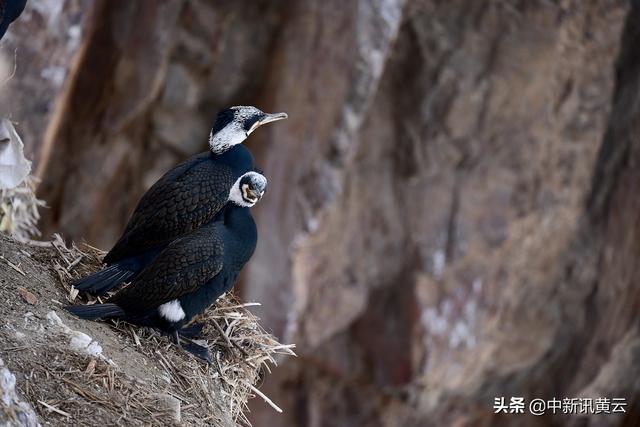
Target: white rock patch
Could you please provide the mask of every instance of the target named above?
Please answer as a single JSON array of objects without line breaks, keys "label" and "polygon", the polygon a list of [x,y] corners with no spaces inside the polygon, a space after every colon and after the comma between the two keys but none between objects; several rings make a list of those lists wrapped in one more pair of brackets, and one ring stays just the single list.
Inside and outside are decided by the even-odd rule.
[{"label": "white rock patch", "polygon": [[[102,346],[89,335],[80,331],[74,330],[68,327],[60,318],[55,311],[49,311],[46,316],[51,326],[53,326],[69,338],[69,348],[74,351],[80,353],[85,354],[102,359],[107,360],[103,354],[102,353]],[[110,359],[108,362],[113,363]]]}]

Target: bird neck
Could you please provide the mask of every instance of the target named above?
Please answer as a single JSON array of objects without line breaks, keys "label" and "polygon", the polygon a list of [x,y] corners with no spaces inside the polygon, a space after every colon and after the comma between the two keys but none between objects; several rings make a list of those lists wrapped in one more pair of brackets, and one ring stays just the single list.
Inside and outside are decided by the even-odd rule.
[{"label": "bird neck", "polygon": [[211,152],[215,154],[221,154],[228,150],[232,147],[242,143],[247,137],[245,131],[241,128],[239,124],[233,123],[228,124],[228,125],[216,132],[211,131],[209,139],[209,144]]},{"label": "bird neck", "polygon": [[241,266],[250,258],[255,248],[257,241],[257,229],[249,208],[236,205],[232,203],[228,203],[225,211],[224,222],[227,232],[232,236],[227,247],[229,249],[228,253],[233,255],[234,262]]},{"label": "bird neck", "polygon": [[229,229],[233,230],[244,227],[248,222],[253,222],[253,219],[251,215],[249,207],[244,207],[237,205],[233,202],[229,202],[226,206],[224,217],[225,226]]},{"label": "bird neck", "polygon": [[212,159],[216,162],[222,163],[231,167],[235,175],[239,176],[253,169],[254,167],[254,159],[251,153],[243,144],[234,146],[220,154],[211,153]]}]

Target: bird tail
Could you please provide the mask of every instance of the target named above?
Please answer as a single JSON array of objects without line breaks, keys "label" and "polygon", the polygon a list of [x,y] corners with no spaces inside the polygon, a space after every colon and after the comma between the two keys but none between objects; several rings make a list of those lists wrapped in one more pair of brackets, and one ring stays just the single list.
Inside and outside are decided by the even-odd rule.
[{"label": "bird tail", "polygon": [[116,264],[78,280],[73,283],[73,286],[80,291],[87,292],[98,295],[104,294],[118,285],[129,280],[134,274],[134,272],[127,270]]},{"label": "bird tail", "polygon": [[80,318],[88,320],[92,320],[112,318],[122,318],[126,316],[124,310],[115,304],[111,303],[106,303],[104,304],[82,305],[65,306],[65,310],[72,314],[73,314]]}]

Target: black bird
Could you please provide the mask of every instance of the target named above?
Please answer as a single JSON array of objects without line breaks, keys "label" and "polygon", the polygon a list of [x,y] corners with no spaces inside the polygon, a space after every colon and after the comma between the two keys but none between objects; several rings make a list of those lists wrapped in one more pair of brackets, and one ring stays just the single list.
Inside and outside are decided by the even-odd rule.
[{"label": "black bird", "polygon": [[0,0],[0,38],[1,40],[10,24],[17,19],[19,15],[23,12],[26,4],[26,0]]},{"label": "black bird", "polygon": [[[131,283],[103,304],[69,306],[65,309],[81,318],[90,320],[114,318],[121,319],[137,325],[157,328],[173,336],[176,344],[180,346],[179,334],[186,338],[195,330],[201,330],[201,325],[184,328],[195,316],[201,313],[232,287],[243,267],[253,254],[257,241],[257,230],[249,209],[262,198],[268,182],[264,176],[255,172],[249,172],[238,179],[230,192],[229,203],[218,221],[211,221],[200,228],[172,242]],[[184,349],[209,361],[208,349],[192,343]]]},{"label": "black bird", "polygon": [[267,114],[254,107],[239,106],[220,111],[211,131],[209,139],[210,151],[196,155],[168,172],[162,177],[143,195],[130,219],[122,236],[102,261],[109,267],[77,281],[73,284],[78,290],[102,295],[119,284],[131,280],[149,264],[170,242],[212,220],[221,210],[226,203],[233,184],[244,173],[255,170],[253,157],[248,149],[241,144],[255,129],[264,124],[288,118],[285,113]]}]

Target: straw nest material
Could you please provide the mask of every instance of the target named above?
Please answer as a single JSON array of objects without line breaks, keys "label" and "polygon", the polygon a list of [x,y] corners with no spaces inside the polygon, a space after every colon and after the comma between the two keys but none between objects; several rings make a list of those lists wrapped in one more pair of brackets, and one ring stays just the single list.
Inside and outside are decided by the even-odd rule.
[{"label": "straw nest material", "polygon": [[35,196],[34,189],[36,181],[32,176],[28,176],[25,180],[17,186],[13,188],[0,188],[0,231],[9,233],[19,240],[23,241],[31,237],[40,235],[37,224],[40,217],[39,208],[46,206],[44,201],[40,200]]},{"label": "straw nest material", "polygon": [[0,296],[12,305],[11,309],[0,313],[0,319],[7,324],[0,332],[0,355],[17,378],[19,392],[50,425],[83,425],[112,424],[133,425],[164,425],[171,424],[232,426],[249,424],[246,414],[248,400],[257,395],[279,412],[278,407],[257,389],[257,385],[281,355],[293,355],[292,346],[280,344],[259,325],[257,318],[245,308],[251,304],[241,304],[231,295],[225,295],[196,321],[206,323],[203,338],[207,341],[215,362],[210,366],[176,348],[167,337],[151,329],[134,327],[123,322],[103,323],[82,321],[65,313],[61,308],[68,303],[89,303],[93,301],[82,296],[70,285],[73,280],[98,269],[103,253],[95,248],[65,245],[60,236],[55,236],[49,247],[27,246],[4,237],[0,238],[0,262],[10,267],[0,272]]}]

